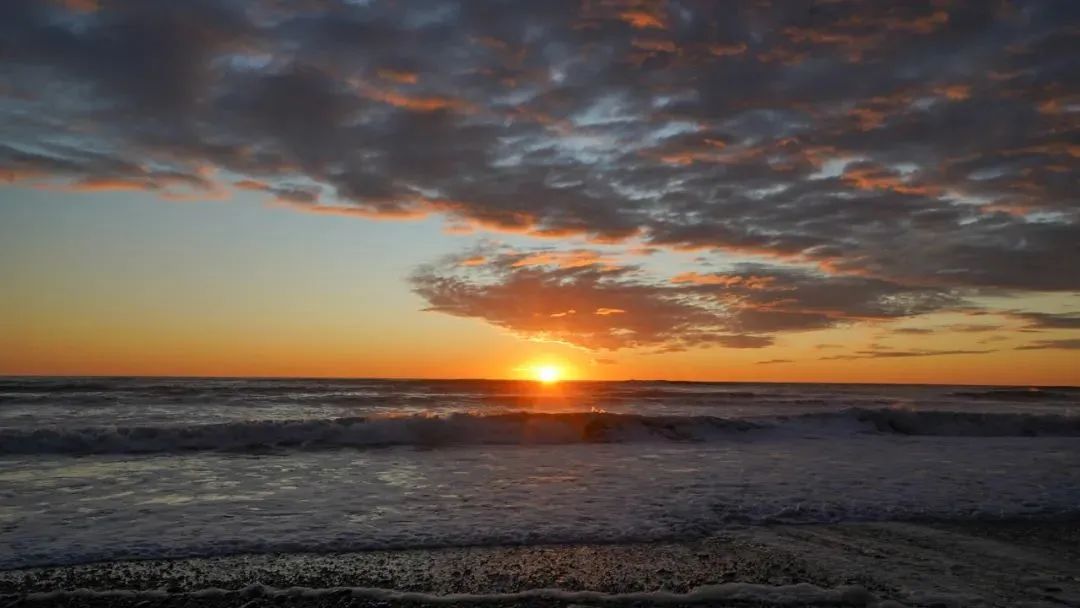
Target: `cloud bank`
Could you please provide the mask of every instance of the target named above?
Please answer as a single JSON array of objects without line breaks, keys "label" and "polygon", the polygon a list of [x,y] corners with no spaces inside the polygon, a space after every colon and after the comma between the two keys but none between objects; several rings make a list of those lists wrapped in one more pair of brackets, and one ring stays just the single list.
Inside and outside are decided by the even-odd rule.
[{"label": "cloud bank", "polygon": [[[728,273],[690,272],[674,282],[591,260],[539,264],[476,260],[473,277],[434,265],[413,278],[417,289],[436,310],[595,348],[713,344],[744,348],[765,346],[774,334],[939,311],[972,294],[1080,291],[1080,53],[1080,4],[1071,1],[995,2],[713,1],[551,0],[542,2],[263,0],[100,0],[89,2],[6,0],[0,6],[0,175],[10,182],[74,190],[143,190],[169,197],[218,197],[234,188],[254,190],[298,211],[395,219],[440,214],[458,231],[477,229],[732,254],[758,263]],[[546,299],[525,307],[510,296],[525,292]]]},{"label": "cloud bank", "polygon": [[524,251],[492,246],[482,253],[468,252],[419,269],[411,278],[415,291],[430,303],[430,310],[462,317],[478,318],[532,339],[562,342],[590,349],[646,348],[670,352],[696,346],[718,345],[730,348],[759,348],[771,345],[775,334],[829,328],[867,321],[888,321],[960,306],[962,298],[951,291],[936,287],[906,286],[868,277],[831,275],[812,270],[744,263],[723,274],[679,275],[664,283],[633,265],[599,261],[603,256],[578,251],[572,256],[554,256],[548,250]]}]

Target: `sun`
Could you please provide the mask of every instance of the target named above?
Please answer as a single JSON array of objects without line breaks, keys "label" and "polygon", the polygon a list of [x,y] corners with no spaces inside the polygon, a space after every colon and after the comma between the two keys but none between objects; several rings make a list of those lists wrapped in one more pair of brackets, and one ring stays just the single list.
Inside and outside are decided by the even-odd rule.
[{"label": "sun", "polygon": [[551,384],[559,381],[563,375],[562,371],[559,367],[552,365],[538,365],[533,370],[535,378],[538,381],[545,384]]},{"label": "sun", "polygon": [[514,377],[524,380],[530,380],[537,383],[548,386],[556,385],[568,380],[577,378],[576,371],[572,365],[558,359],[545,357],[526,362],[514,368]]}]

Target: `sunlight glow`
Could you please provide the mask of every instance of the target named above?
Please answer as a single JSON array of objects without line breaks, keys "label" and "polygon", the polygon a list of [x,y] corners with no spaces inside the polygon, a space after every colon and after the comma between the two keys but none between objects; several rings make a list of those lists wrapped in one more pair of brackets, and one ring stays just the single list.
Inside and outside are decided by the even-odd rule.
[{"label": "sunlight glow", "polygon": [[547,384],[558,382],[562,376],[562,371],[559,367],[552,365],[539,365],[534,368],[534,374],[537,381]]}]

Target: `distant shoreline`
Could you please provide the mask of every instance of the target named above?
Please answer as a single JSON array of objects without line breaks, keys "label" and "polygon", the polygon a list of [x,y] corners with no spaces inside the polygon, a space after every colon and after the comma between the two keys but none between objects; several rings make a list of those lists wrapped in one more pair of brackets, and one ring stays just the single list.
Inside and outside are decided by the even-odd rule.
[{"label": "distant shoreline", "polygon": [[[0,375],[0,381],[23,380],[155,380],[183,381],[218,380],[352,382],[374,381],[385,382],[488,382],[538,384],[535,380],[520,378],[469,378],[437,377],[424,378],[408,377],[373,377],[361,376],[351,377],[329,376],[235,376],[229,375],[213,376],[171,375],[34,375]],[[759,381],[695,380],[639,379],[632,378],[619,380],[563,379],[559,384],[615,384],[620,383],[718,385],[821,386],[889,386],[978,388],[985,387],[1008,389],[1069,390],[1080,390],[1080,384],[1070,385],[940,383],[914,382],[851,382]]]}]

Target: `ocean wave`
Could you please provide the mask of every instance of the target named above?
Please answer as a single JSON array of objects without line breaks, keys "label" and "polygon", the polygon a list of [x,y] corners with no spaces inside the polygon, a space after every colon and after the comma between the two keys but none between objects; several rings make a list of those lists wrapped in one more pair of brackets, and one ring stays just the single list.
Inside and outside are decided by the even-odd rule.
[{"label": "ocean wave", "polygon": [[303,420],[259,420],[199,425],[16,429],[0,429],[0,454],[106,454],[217,451],[251,452],[265,450],[360,448],[397,446],[504,445],[557,444],[663,441],[705,442],[766,433],[826,433],[831,434],[872,433],[938,436],[992,437],[1015,436],[1080,436],[1080,416],[956,412],[853,408],[839,412],[751,420],[701,416],[653,416],[599,412],[483,414],[453,414],[445,416],[365,417]]},{"label": "ocean wave", "polygon": [[76,380],[68,381],[33,379],[25,381],[6,379],[0,379],[0,391],[7,393],[42,393],[95,392],[115,390],[116,386],[112,383],[96,381],[84,381]]},{"label": "ocean wave", "polygon": [[247,421],[188,426],[134,427],[98,427],[71,429],[0,430],[0,453],[15,454],[53,453],[89,454],[166,452],[207,450],[244,451],[264,449],[326,449],[340,447],[356,447],[471,445],[562,444],[591,442],[621,442],[645,440],[702,440],[711,434],[745,431],[758,427],[752,422],[709,417],[647,416],[589,412],[558,414],[517,413],[488,415],[472,414],[453,414],[446,416],[358,417],[312,420]]},{"label": "ocean wave", "polygon": [[1080,436],[1080,416],[1068,416],[1048,414],[1000,413],[941,411],[922,411],[899,409],[855,409],[833,414],[809,414],[804,417],[823,416],[827,418],[833,416],[850,416],[879,432],[909,435],[982,437]]},{"label": "ocean wave", "polygon": [[1065,392],[1068,388],[1056,390],[1048,390],[1044,388],[1014,388],[1012,389],[997,389],[978,391],[959,391],[950,393],[950,396],[970,399],[983,400],[1024,401],[1059,400],[1067,400],[1075,396]]}]

